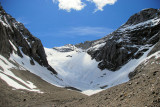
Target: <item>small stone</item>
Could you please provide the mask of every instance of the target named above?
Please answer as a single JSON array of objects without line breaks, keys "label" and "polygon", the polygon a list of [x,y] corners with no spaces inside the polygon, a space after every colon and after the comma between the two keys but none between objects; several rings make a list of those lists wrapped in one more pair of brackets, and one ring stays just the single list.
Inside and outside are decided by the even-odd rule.
[{"label": "small stone", "polygon": [[158,71],[154,71],[153,74],[154,77],[156,75]]},{"label": "small stone", "polygon": [[154,90],[152,93],[153,94],[155,94]]},{"label": "small stone", "polygon": [[121,98],[123,95],[120,95]]},{"label": "small stone", "polygon": [[131,82],[127,85],[131,85],[132,83]]}]

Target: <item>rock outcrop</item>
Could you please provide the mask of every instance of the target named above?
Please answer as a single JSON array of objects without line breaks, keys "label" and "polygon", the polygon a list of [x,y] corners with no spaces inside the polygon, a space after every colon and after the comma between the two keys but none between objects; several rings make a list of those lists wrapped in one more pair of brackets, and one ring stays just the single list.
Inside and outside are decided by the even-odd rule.
[{"label": "rock outcrop", "polygon": [[21,51],[26,55],[30,57],[30,62],[33,66],[34,64],[34,60],[38,62],[41,65],[45,67],[47,67],[47,69],[51,71],[55,74],[57,74],[55,70],[49,65],[47,59],[46,60],[46,55],[42,44],[40,40],[32,35],[24,26],[22,23],[16,21],[13,17],[8,14],[3,10],[2,6],[0,6],[0,54],[7,58],[9,58],[11,53],[14,51],[17,54],[21,57],[23,57]]},{"label": "rock outcrop", "polygon": [[[99,40],[94,41],[86,42],[83,44],[78,44],[75,46],[83,48],[87,45],[87,46],[90,45],[90,46],[87,50],[87,51],[91,56],[94,60],[95,59],[100,62],[98,66],[101,69],[108,69],[112,71],[115,71],[119,69],[120,68],[130,60],[132,59],[136,59],[140,58],[143,54],[145,52],[159,41],[160,37],[160,11],[159,9],[155,9],[149,8],[151,9],[146,9],[130,17],[128,21],[114,32]],[[94,47],[96,47],[99,45],[104,44],[104,43],[106,44],[95,49]]]}]

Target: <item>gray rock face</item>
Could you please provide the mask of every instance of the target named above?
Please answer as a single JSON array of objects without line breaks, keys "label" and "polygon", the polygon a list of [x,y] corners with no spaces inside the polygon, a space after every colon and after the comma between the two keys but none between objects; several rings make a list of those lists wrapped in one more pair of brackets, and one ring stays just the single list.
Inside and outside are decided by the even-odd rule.
[{"label": "gray rock face", "polygon": [[56,47],[52,48],[60,52],[70,52],[75,50],[75,46],[71,44],[67,44],[67,45],[60,47]]},{"label": "gray rock face", "polygon": [[93,42],[94,41],[86,41],[83,43],[81,43],[74,45],[78,48],[87,49],[91,47]]},{"label": "gray rock face", "polygon": [[[145,52],[152,46],[156,44],[159,41],[160,37],[160,10],[156,9],[146,9],[130,17],[128,21],[118,29],[112,33],[105,37],[101,39],[96,41],[92,41],[82,44],[78,44],[78,46],[83,48],[84,47],[89,44],[90,44],[90,46],[87,50],[89,51],[86,51],[90,54],[93,59],[95,59],[100,62],[98,66],[101,69],[108,69],[112,71],[115,71],[119,69],[120,68],[130,60],[135,58],[136,59],[140,58],[143,54]],[[96,50],[91,48],[92,47],[98,44],[102,44],[100,43],[106,43],[104,46],[97,49]],[[157,47],[156,51],[158,49]]]},{"label": "gray rock face", "polygon": [[[56,72],[48,63],[47,58],[46,60],[46,55],[42,44],[40,40],[32,35],[24,26],[23,24],[18,22],[12,17],[3,10],[2,6],[0,6],[0,54],[7,58],[9,58],[11,53],[14,51],[16,53],[20,56],[23,57],[22,53],[19,51],[22,51],[25,55],[29,56],[31,61],[30,61],[32,65],[34,65],[34,61],[33,60],[37,61],[39,64],[43,66],[48,68],[50,70],[55,74],[56,74]],[[10,41],[14,44],[17,49],[18,50],[14,50],[13,46],[11,45]]]},{"label": "gray rock face", "polygon": [[11,53],[12,49],[12,48],[8,40],[9,40],[9,38],[3,35],[6,35],[6,31],[5,33],[6,30],[3,26],[1,22],[0,24],[0,54],[1,54],[7,58],[9,58],[9,54]]},{"label": "gray rock face", "polygon": [[[157,42],[153,49],[149,52],[148,56],[150,56],[150,55],[155,53],[156,52],[160,50],[160,39],[159,42]],[[159,38],[160,38],[160,33],[156,36]]]},{"label": "gray rock face", "polygon": [[143,10],[138,13],[137,13],[129,18],[129,19],[126,24],[133,25],[138,24],[138,23],[146,21],[154,18],[160,15],[160,11],[157,9],[149,8],[144,10]]}]

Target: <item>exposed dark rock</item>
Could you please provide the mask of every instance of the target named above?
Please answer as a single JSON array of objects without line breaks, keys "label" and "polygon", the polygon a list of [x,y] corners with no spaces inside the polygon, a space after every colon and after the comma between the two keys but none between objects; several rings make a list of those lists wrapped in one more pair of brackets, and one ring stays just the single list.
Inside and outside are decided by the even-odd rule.
[{"label": "exposed dark rock", "polygon": [[33,60],[30,60],[30,64],[32,65],[36,65],[35,64]]},{"label": "exposed dark rock", "polygon": [[91,41],[86,41],[83,43],[81,43],[74,45],[78,48],[87,49],[91,47],[93,42]]},{"label": "exposed dark rock", "polygon": [[136,69],[134,72],[130,72],[128,76],[131,80],[137,73],[138,75],[138,71]]},{"label": "exposed dark rock", "polygon": [[159,42],[157,42],[153,49],[149,52],[148,56],[160,50],[160,31],[157,35],[157,40],[159,40]]},{"label": "exposed dark rock", "polygon": [[[21,57],[23,57],[23,53],[31,58],[31,64],[35,65],[34,64],[33,59],[39,63],[41,65],[46,67],[50,70],[55,74],[57,74],[55,70],[49,65],[47,59],[46,60],[46,55],[42,44],[40,40],[32,35],[24,26],[23,24],[18,22],[3,10],[2,6],[0,6],[0,54],[7,58],[9,58],[11,53],[14,51],[17,54]],[[14,47],[12,45],[12,44],[17,48],[15,51]]]},{"label": "exposed dark rock", "polygon": [[73,57],[71,55],[67,55],[66,57]]},{"label": "exposed dark rock", "polygon": [[1,54],[7,58],[9,58],[11,51],[12,53],[12,48],[8,40],[10,39],[6,36],[2,36],[4,35],[7,35],[6,32],[7,34],[6,29],[7,28],[3,27],[3,25],[4,24],[0,23],[0,54]]},{"label": "exposed dark rock", "polygon": [[[157,19],[160,19],[160,10],[149,8],[151,9],[146,9],[130,17],[128,21],[118,29],[112,33],[105,37],[101,39],[94,41],[88,41],[82,44],[82,43],[75,46],[83,48],[86,47],[87,47],[87,51],[89,55],[90,54],[93,59],[95,59],[100,62],[98,65],[99,68],[103,70],[104,69],[108,69],[114,71],[118,70],[120,68],[130,60],[135,58],[136,59],[140,58],[149,48],[150,47],[156,44],[156,45],[154,49],[152,50],[150,54],[154,53],[155,51],[159,49],[159,42],[157,45],[156,43],[160,40],[160,21],[159,23]],[[104,46],[97,49],[96,50],[91,48],[98,44],[102,44],[100,43],[106,43]],[[153,22],[156,20],[157,20],[157,22]]]},{"label": "exposed dark rock", "polygon": [[82,92],[82,91],[76,88],[68,86],[69,87],[64,87],[67,89],[73,90],[77,91]]},{"label": "exposed dark rock", "polygon": [[144,10],[143,10],[138,13],[137,13],[129,18],[129,19],[126,24],[133,25],[138,24],[138,23],[146,21],[154,18],[158,16],[159,14],[160,16],[160,13],[158,9],[149,8]]},{"label": "exposed dark rock", "polygon": [[108,85],[105,85],[100,87],[102,89],[104,89],[108,87]]},{"label": "exposed dark rock", "polygon": [[60,52],[70,52],[75,50],[75,46],[71,44],[67,44],[67,45],[60,47],[56,47],[52,48]]}]

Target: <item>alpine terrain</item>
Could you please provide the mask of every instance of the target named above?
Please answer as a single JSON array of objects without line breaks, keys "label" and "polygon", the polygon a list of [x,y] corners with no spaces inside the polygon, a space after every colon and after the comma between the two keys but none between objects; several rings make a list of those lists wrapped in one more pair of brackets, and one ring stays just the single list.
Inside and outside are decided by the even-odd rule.
[{"label": "alpine terrain", "polygon": [[153,107],[160,107],[160,9],[152,9],[154,8],[145,9],[131,16],[126,23],[121,26],[116,30],[108,35],[98,40],[88,41],[74,45],[70,44],[60,47],[48,48],[44,48],[40,40],[34,36],[26,29],[24,25],[5,12],[0,5],[0,106],[17,107],[17,106],[26,107],[30,106],[51,107],[55,107],[59,106],[66,107],[73,107],[77,106],[84,107],[107,107],[105,106],[114,107],[120,106]]}]

